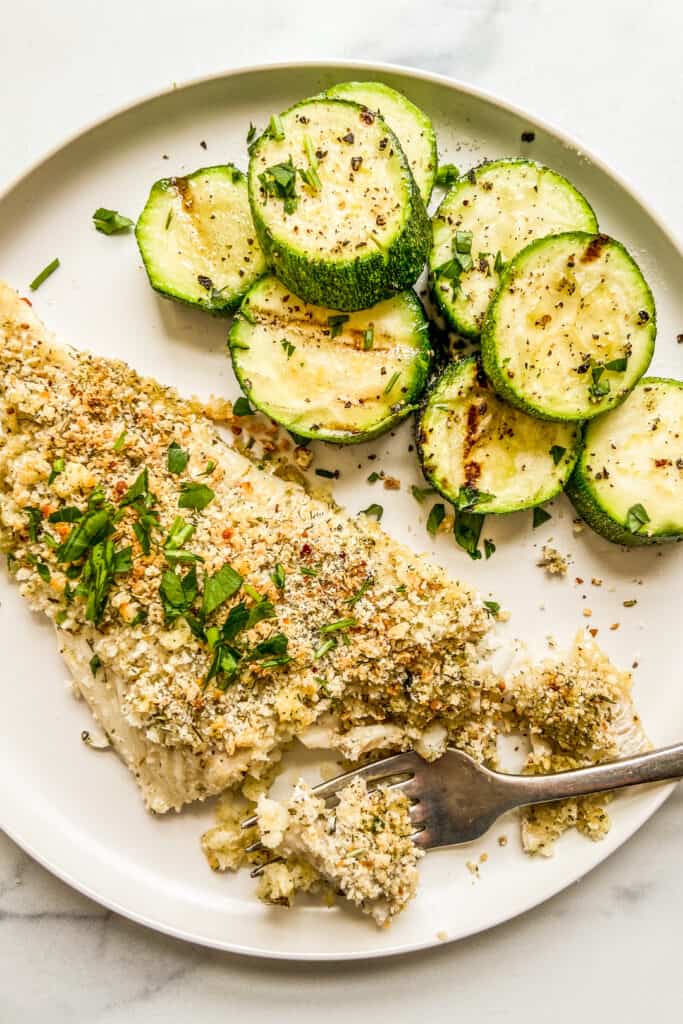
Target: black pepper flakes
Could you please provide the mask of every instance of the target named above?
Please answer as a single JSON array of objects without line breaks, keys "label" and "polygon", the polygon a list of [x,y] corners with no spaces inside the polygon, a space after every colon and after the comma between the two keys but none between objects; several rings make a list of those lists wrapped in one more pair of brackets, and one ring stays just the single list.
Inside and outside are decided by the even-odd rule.
[{"label": "black pepper flakes", "polygon": [[535,141],[535,131],[523,131],[521,134],[521,141],[524,143],[531,143]]}]

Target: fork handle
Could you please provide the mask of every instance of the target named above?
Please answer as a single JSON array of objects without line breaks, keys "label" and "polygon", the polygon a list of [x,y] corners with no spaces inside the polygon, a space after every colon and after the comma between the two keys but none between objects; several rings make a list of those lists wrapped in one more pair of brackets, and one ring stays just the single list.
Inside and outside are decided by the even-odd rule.
[{"label": "fork handle", "polygon": [[568,798],[643,784],[683,778],[683,744],[677,744],[651,752],[590,767],[544,776],[508,776],[509,796],[512,808],[535,803],[545,803]]}]

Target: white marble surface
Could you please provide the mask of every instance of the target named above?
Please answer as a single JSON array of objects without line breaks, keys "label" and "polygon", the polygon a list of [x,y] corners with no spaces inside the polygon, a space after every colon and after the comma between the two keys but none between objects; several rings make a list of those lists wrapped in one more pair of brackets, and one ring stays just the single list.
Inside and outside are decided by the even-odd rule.
[{"label": "white marble surface", "polygon": [[[427,5],[398,0],[349,0],[339,5],[301,0],[296,4],[259,0],[240,5],[219,0],[97,3],[93,0],[27,1],[3,8],[0,41],[3,129],[0,151],[0,188],[39,155],[85,123],[142,94],[185,79],[240,64],[300,58],[336,57],[398,62],[449,74],[496,92],[558,124],[617,167],[650,201],[680,238],[683,234],[680,182],[683,176],[683,76],[680,52],[683,10],[678,0],[646,4],[632,0],[488,0],[435,0]],[[324,966],[257,962],[203,950],[155,934],[99,908],[47,874],[0,834],[0,1022],[85,1022],[99,1024],[236,1020],[298,1022],[356,1020],[519,1022],[541,1014],[560,1024],[581,1020],[640,1021],[647,1013],[681,1017],[677,965],[683,904],[678,839],[683,818],[681,789],[629,844],[579,884],[523,918],[464,943],[390,961]]]}]

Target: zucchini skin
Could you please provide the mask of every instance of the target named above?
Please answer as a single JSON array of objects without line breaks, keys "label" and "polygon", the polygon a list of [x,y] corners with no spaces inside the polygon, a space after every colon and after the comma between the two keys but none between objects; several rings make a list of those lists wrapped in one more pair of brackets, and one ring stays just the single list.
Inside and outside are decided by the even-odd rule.
[{"label": "zucchini skin", "polygon": [[[457,507],[459,494],[448,488],[434,469],[427,448],[427,439],[424,427],[425,417],[431,403],[437,400],[442,389],[454,383],[472,369],[476,372],[478,385],[491,388],[484,375],[479,355],[474,354],[450,363],[440,375],[432,380],[423,398],[419,415],[416,421],[415,439],[418,456],[424,476],[440,495]],[[582,450],[582,432],[576,424],[573,442],[561,459],[562,472],[557,474],[556,480],[543,491],[532,498],[516,500],[501,500],[497,495],[492,502],[481,502],[471,510],[483,514],[501,515],[535,507],[551,500],[562,491],[571,475]],[[498,402],[495,393],[491,393],[491,399]],[[538,423],[539,431],[543,429],[543,425]],[[531,423],[537,421],[528,416]],[[547,444],[549,450],[551,446],[548,440]]]},{"label": "zucchini skin", "polygon": [[[498,287],[489,306],[481,335],[481,351],[483,367],[495,390],[502,398],[528,414],[545,420],[561,422],[589,420],[619,406],[628,396],[647,370],[653,356],[657,329],[656,308],[652,292],[636,262],[622,243],[611,237],[577,231],[539,238],[520,251],[504,270]],[[648,324],[648,349],[639,376],[635,378],[628,389],[614,393],[609,401],[602,403],[594,409],[585,408],[573,415],[558,415],[532,401],[526,396],[521,396],[513,386],[498,359],[496,340],[498,302],[513,282],[517,271],[521,268],[528,257],[545,246],[549,242],[557,240],[573,240],[578,245],[587,245],[596,238],[604,238],[625,257],[638,274],[647,300]]]},{"label": "zucchini skin", "polygon": [[420,338],[412,363],[411,387],[392,408],[392,412],[365,429],[353,431],[326,430],[323,425],[314,429],[287,420],[283,417],[274,415],[272,407],[261,399],[242,367],[239,355],[244,343],[243,332],[247,333],[250,325],[248,308],[251,295],[268,282],[268,274],[254,284],[243,301],[242,308],[247,310],[247,317],[237,314],[228,334],[228,345],[234,373],[244,394],[255,408],[299,437],[342,446],[360,444],[373,440],[399,424],[415,411],[430,374],[433,355],[429,335],[429,324],[423,305],[414,291],[408,290],[400,295],[414,314],[414,334]]},{"label": "zucchini skin", "polygon": [[[590,528],[610,542],[631,547],[637,547],[674,541],[683,538],[683,511],[681,530],[664,530],[649,535],[643,532],[634,533],[611,515],[600,501],[586,472],[585,459],[587,451],[587,437],[592,423],[598,420],[584,424],[582,432],[583,436],[583,449],[565,489],[568,496],[577,512]],[[655,376],[642,378],[637,386],[645,386],[649,384],[665,384],[675,386],[683,390],[683,381]]]},{"label": "zucchini skin", "polygon": [[[264,218],[256,167],[256,158],[264,139],[273,137],[271,127],[267,128],[252,147],[248,179],[250,203],[257,236],[271,270],[295,294],[310,304],[329,307],[345,312],[367,309],[383,299],[411,288],[423,269],[431,243],[431,222],[407,161],[396,136],[381,118],[377,119],[401,159],[403,180],[408,192],[402,230],[385,251],[377,250],[345,260],[325,259],[313,256],[275,237]],[[325,102],[345,105],[360,114],[364,108],[355,102],[336,98]],[[320,101],[313,97],[290,107],[281,117]]]},{"label": "zucchini skin", "polygon": [[[367,106],[375,112],[386,118],[379,109],[359,97],[362,93],[374,94],[379,102],[382,95],[396,103],[400,103],[412,117],[416,125],[421,128],[420,136],[426,139],[426,146],[429,152],[429,166],[422,182],[415,176],[425,207],[429,203],[432,193],[438,167],[438,152],[436,136],[431,120],[420,108],[403,94],[382,82],[374,81],[349,81],[337,84],[326,91],[325,96],[332,98],[348,98]],[[407,157],[411,156],[404,147]]]},{"label": "zucchini skin", "polygon": [[[589,201],[571,182],[558,172],[535,161],[527,159],[502,158],[498,160],[483,163],[462,174],[442,199],[432,221],[437,220],[444,209],[448,207],[459,191],[476,182],[478,173],[504,168],[517,167],[530,167],[551,176],[568,188],[581,203],[585,210],[586,222],[584,229],[593,232],[598,232],[598,223],[596,215]],[[477,324],[463,319],[458,316],[451,302],[438,286],[438,280],[431,265],[432,261],[430,256],[430,286],[434,301],[450,327],[463,337],[472,340],[480,339],[481,329]]]},{"label": "zucchini skin", "polygon": [[159,179],[152,185],[146,204],[135,225],[135,236],[150,286],[161,296],[195,309],[200,309],[216,317],[227,317],[233,314],[252,285],[255,278],[265,271],[265,266],[261,266],[256,274],[245,275],[243,286],[228,296],[222,296],[218,299],[212,298],[210,293],[195,299],[191,298],[169,285],[167,281],[157,275],[153,254],[148,251],[144,237],[145,221],[147,212],[159,197],[171,190],[177,194],[177,181],[190,181],[203,175],[226,171],[231,176],[233,183],[246,183],[246,176],[234,165],[230,163],[200,168],[190,174]]}]

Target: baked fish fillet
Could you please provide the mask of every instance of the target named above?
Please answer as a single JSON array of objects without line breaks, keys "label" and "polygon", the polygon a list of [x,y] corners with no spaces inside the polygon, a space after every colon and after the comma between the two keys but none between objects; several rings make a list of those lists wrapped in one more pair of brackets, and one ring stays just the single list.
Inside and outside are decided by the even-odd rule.
[{"label": "baked fish fillet", "polygon": [[[58,346],[24,300],[0,282],[0,539],[24,598],[51,619],[77,687],[139,785],[149,808],[160,813],[221,791],[249,773],[257,776],[292,737],[319,729],[347,752],[417,746],[437,755],[449,737],[482,757],[492,757],[494,697],[487,697],[482,654],[490,619],[478,595],[390,538],[365,516],[354,518],[261,469],[224,443],[199,408],[153,380],[143,379],[123,363]],[[235,640],[225,617],[251,615]],[[110,517],[102,535],[92,535],[98,509]],[[174,572],[175,605],[160,593]],[[197,597],[181,583],[194,566]],[[227,584],[242,578],[238,593]],[[213,599],[205,604],[208,578]]]}]

